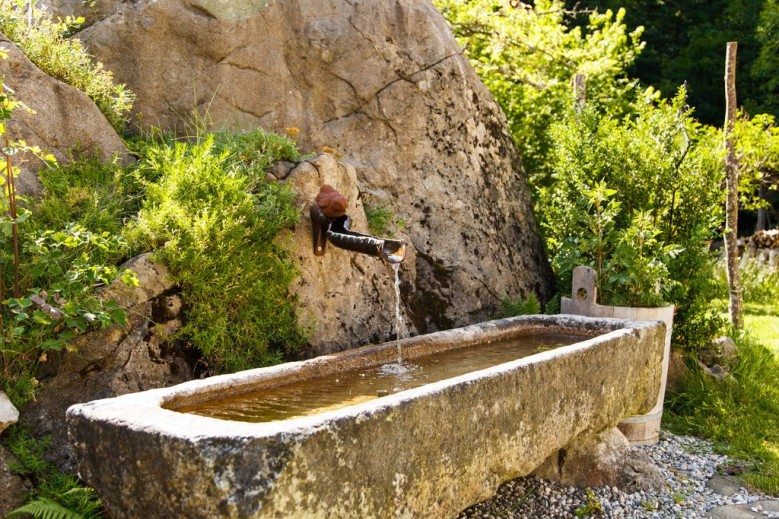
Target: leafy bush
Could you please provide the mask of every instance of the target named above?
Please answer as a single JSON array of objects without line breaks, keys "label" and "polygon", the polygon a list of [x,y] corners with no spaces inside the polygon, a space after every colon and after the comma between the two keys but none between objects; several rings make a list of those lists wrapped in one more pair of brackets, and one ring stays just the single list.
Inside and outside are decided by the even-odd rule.
[{"label": "leafy bush", "polygon": [[[112,301],[105,301],[92,295],[95,286],[109,284],[120,275],[116,266],[102,262],[101,258],[115,256],[123,246],[123,239],[106,233],[93,233],[76,224],[69,224],[59,231],[48,230],[37,233],[27,233],[22,236],[23,252],[21,256],[19,294],[2,301],[2,325],[0,329],[0,350],[3,360],[3,388],[17,404],[31,397],[35,384],[32,374],[38,361],[45,360],[47,354],[63,350],[70,339],[90,328],[126,322],[126,312]],[[4,246],[0,253],[5,287],[13,286],[13,259]],[[130,273],[124,272],[121,277],[128,283],[138,283]]]},{"label": "leafy bush", "polygon": [[[684,94],[682,90],[673,101],[642,104],[633,118],[619,119],[598,113],[593,107],[569,111],[565,118],[551,129],[555,150],[552,163],[552,187],[541,192],[540,219],[554,268],[563,291],[570,287],[572,271],[576,265],[590,265],[596,269],[599,292],[603,304],[654,306],[670,301],[681,307],[674,328],[684,347],[695,348],[707,340],[720,324],[706,306],[715,289],[709,273],[709,261],[705,245],[717,230],[721,220],[722,204],[720,156],[713,141],[717,136],[697,125],[684,105]],[[688,323],[696,322],[694,328],[687,328]]]},{"label": "leafy bush", "polygon": [[122,84],[114,84],[111,72],[104,69],[102,64],[94,64],[79,40],[67,38],[68,33],[84,21],[70,17],[56,23],[45,11],[34,6],[35,1],[17,0],[5,0],[0,3],[0,31],[20,48],[30,60],[46,73],[80,90],[92,99],[116,130],[122,133],[134,100],[134,95]]},{"label": "leafy bush", "polygon": [[[93,232],[76,222],[84,212],[75,206],[66,211],[46,211],[45,207],[56,206],[57,193],[50,192],[36,206],[43,209],[39,215],[33,202],[32,211],[18,205],[12,184],[19,171],[12,159],[20,149],[27,150],[51,163],[53,159],[40,153],[38,149],[19,142],[12,142],[4,147],[0,160],[0,183],[3,187],[3,195],[0,199],[0,356],[2,360],[2,374],[0,386],[17,405],[32,397],[37,382],[34,375],[37,362],[46,360],[48,353],[61,351],[72,337],[90,328],[125,322],[125,313],[115,303],[95,298],[91,291],[97,285],[110,283],[119,274],[113,263],[122,253],[125,244],[120,237],[107,231]],[[19,103],[4,91],[0,96],[1,103],[0,120],[8,120]],[[80,197],[89,200],[95,215],[116,207],[101,207],[101,202],[90,196],[89,190]],[[134,277],[125,273],[122,278],[133,283]],[[54,168],[41,173],[56,176]],[[0,136],[6,128],[1,125]]]},{"label": "leafy bush", "polygon": [[[76,222],[80,225],[97,233],[107,232],[112,235],[121,235],[126,223],[133,218],[139,209],[144,196],[143,187],[134,173],[132,167],[124,168],[113,162],[102,162],[95,159],[85,159],[72,162],[68,165],[42,169],[38,173],[38,177],[45,190],[44,196],[31,202],[31,211],[34,216],[28,225],[38,233],[51,228],[58,228],[69,222]],[[106,258],[106,261],[117,261],[120,257]]]},{"label": "leafy bush", "polygon": [[214,154],[227,153],[229,162],[232,167],[242,170],[244,175],[250,180],[252,187],[258,183],[263,184],[266,172],[276,161],[284,160],[289,161],[298,161],[301,156],[294,142],[287,138],[273,133],[261,131],[255,131],[240,133],[221,131],[213,133],[214,145]]},{"label": "leafy bush", "polygon": [[204,353],[211,368],[220,371],[231,371],[279,362],[285,349],[295,349],[304,339],[296,321],[294,300],[288,293],[288,286],[296,275],[296,268],[277,237],[280,231],[296,222],[299,212],[293,203],[295,194],[286,186],[265,180],[259,165],[266,163],[268,155],[282,151],[275,158],[295,159],[297,152],[290,146],[279,146],[279,140],[256,132],[232,137],[227,134],[208,135],[195,144],[161,140],[149,144],[142,150],[143,159],[139,174],[146,180],[147,197],[129,235],[137,248],[158,250],[157,257],[168,265],[182,292],[185,303],[185,323],[179,334]]}]

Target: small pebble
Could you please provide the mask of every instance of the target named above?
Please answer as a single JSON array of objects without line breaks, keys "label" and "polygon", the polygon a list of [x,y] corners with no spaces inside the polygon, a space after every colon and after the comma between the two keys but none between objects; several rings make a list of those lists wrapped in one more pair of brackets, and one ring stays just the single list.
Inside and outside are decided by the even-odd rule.
[{"label": "small pebble", "polygon": [[[733,464],[734,460],[713,452],[711,442],[693,437],[679,436],[663,431],[658,445],[635,447],[646,452],[660,469],[666,480],[666,489],[652,495],[643,491],[628,493],[613,487],[592,488],[590,495],[583,489],[559,485],[530,476],[511,481],[501,486],[493,498],[473,506],[457,515],[457,519],[492,516],[511,519],[574,518],[578,517],[639,519],[668,518],[703,519],[709,517],[709,511],[718,506],[753,503],[758,500],[775,498],[743,489],[728,498],[715,493],[705,485],[722,464]],[[779,513],[765,512],[759,504],[750,509],[769,519],[779,519]]]}]

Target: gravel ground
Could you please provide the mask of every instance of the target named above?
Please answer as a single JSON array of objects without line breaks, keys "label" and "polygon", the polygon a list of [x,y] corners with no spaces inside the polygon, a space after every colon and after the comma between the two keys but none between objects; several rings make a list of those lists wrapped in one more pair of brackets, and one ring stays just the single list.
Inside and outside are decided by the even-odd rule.
[{"label": "gravel ground", "polygon": [[584,517],[635,518],[708,518],[715,508],[723,509],[725,505],[737,505],[754,504],[746,507],[745,513],[753,512],[749,517],[764,517],[770,519],[779,519],[779,513],[764,511],[758,500],[767,498],[763,495],[749,492],[742,488],[728,497],[718,494],[706,486],[706,482],[717,473],[717,468],[735,464],[729,457],[713,453],[711,443],[697,438],[680,436],[663,432],[659,444],[640,448],[645,450],[660,468],[666,479],[665,489],[658,493],[637,492],[627,493],[614,488],[604,487],[584,490],[555,484],[533,477],[520,478],[503,484],[493,498],[468,508],[458,515],[458,519],[473,518],[507,518],[558,519]]}]

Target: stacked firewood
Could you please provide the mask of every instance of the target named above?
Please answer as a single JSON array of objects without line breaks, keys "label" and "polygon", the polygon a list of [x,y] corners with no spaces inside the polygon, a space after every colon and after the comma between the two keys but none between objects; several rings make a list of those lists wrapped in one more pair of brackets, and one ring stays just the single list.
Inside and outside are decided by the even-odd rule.
[{"label": "stacked firewood", "polygon": [[752,235],[748,240],[749,245],[758,249],[779,249],[779,229],[772,229],[774,230],[763,231],[759,231]]}]

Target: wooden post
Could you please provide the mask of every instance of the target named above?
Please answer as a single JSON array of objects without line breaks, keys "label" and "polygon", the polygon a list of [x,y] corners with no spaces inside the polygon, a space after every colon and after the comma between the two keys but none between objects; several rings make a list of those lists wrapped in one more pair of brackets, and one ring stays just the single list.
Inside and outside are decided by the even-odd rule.
[{"label": "wooden post", "polygon": [[574,105],[577,112],[581,112],[586,103],[586,76],[580,73],[576,73],[573,78],[574,101]]},{"label": "wooden post", "polygon": [[725,141],[726,151],[725,166],[727,191],[726,204],[726,227],[724,237],[727,276],[729,289],[729,312],[731,324],[738,329],[743,327],[742,291],[739,280],[739,265],[737,239],[738,211],[738,163],[732,137],[737,111],[735,78],[736,74],[736,64],[737,42],[727,42],[725,82],[726,105],[725,128]]}]

